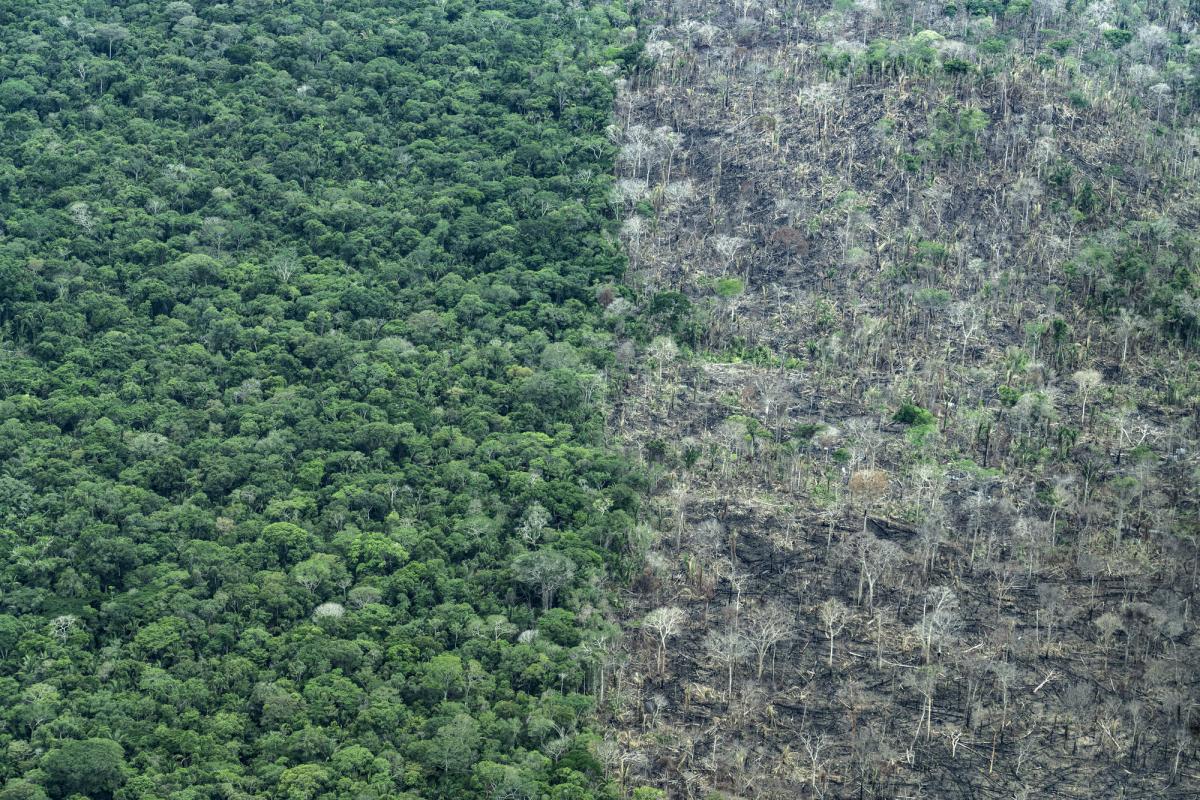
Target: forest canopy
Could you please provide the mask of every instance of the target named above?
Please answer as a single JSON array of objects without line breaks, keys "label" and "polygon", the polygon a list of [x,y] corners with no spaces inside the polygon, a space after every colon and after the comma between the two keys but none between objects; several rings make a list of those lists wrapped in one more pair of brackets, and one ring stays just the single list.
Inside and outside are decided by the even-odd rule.
[{"label": "forest canopy", "polygon": [[0,798],[205,798],[606,797],[588,726],[606,576],[624,570],[639,480],[605,445],[597,398],[613,359],[613,334],[594,297],[624,266],[609,220],[613,147],[605,136],[617,76],[638,51],[620,4],[516,0],[136,3],[132,2],[10,2],[0,9],[0,335]]}]

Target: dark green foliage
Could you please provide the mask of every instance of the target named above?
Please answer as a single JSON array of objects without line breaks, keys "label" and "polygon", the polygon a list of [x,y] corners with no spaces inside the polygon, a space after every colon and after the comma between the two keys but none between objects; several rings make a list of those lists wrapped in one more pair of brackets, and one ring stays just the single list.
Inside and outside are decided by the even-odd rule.
[{"label": "dark green foliage", "polygon": [[820,423],[800,423],[794,430],[792,438],[797,441],[804,442],[810,441],[824,426]]},{"label": "dark green foliage", "polygon": [[[1200,243],[1192,230],[1180,229],[1167,221],[1132,222],[1104,239],[1086,242],[1075,257],[1064,266],[1068,282],[1090,305],[1107,315],[1116,314],[1120,308],[1131,308],[1150,316],[1159,314],[1164,330],[1185,344],[1192,345],[1200,340],[1200,316],[1196,312],[1195,298],[1200,295],[1200,274],[1195,265],[1200,252]],[[1075,197],[1082,207],[1090,207],[1096,202],[1093,189],[1086,183]]]},{"label": "dark green foliage", "polygon": [[1048,46],[1057,54],[1061,56],[1065,55],[1071,48],[1074,44],[1073,40],[1069,38],[1060,38],[1048,43]]},{"label": "dark green foliage", "polygon": [[673,291],[658,292],[649,303],[648,314],[663,330],[672,334],[682,342],[695,343],[702,327],[697,310],[684,294]]},{"label": "dark green foliage", "polygon": [[1130,43],[1133,37],[1132,31],[1122,28],[1109,28],[1103,32],[1102,36],[1112,49],[1119,49]]},{"label": "dark green foliage", "polygon": [[926,145],[934,158],[941,160],[957,158],[963,159],[973,157],[979,153],[979,137],[990,123],[986,113],[977,108],[954,106],[947,104],[934,111],[930,117],[930,133]]},{"label": "dark green foliage", "polygon": [[612,148],[605,136],[617,73],[637,50],[617,32],[629,22],[618,5],[499,1],[93,4],[57,1],[0,9],[0,105],[6,114],[0,140],[0,777],[4,798],[71,797],[473,798],[517,788],[528,796],[607,797],[600,774],[566,768],[541,752],[558,735],[583,766],[593,661],[583,644],[608,570],[621,570],[638,491],[625,463],[605,450],[596,398],[616,344],[595,295],[619,278],[624,258],[608,235]]},{"label": "dark green foliage", "polygon": [[952,58],[944,61],[942,66],[946,73],[952,75],[963,75],[972,71],[973,67],[970,63],[962,59]]},{"label": "dark green foliage", "polygon": [[1021,394],[1020,390],[1007,385],[1000,385],[997,389],[998,396],[1002,404],[1007,407],[1011,407],[1015,405],[1020,398]]},{"label": "dark green foliage", "polygon": [[46,756],[43,767],[47,777],[47,784],[54,796],[63,797],[75,794],[82,794],[101,799],[110,797],[126,780],[127,769],[122,748],[118,743],[109,739],[93,738],[67,741]]},{"label": "dark green foliage", "polygon": [[933,414],[928,410],[909,402],[904,402],[893,416],[893,421],[910,426],[922,426],[932,424],[935,420]]}]

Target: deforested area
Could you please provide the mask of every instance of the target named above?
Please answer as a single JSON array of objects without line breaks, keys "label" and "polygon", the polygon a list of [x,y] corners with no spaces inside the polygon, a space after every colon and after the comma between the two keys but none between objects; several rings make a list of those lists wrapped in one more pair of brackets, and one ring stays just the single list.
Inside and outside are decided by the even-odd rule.
[{"label": "deforested area", "polygon": [[977,0],[944,3],[649,0],[641,6],[642,65],[622,83],[609,136],[620,148],[615,196],[629,262],[626,289],[601,298],[626,335],[616,357],[630,372],[609,414],[616,436],[650,476],[649,522],[657,533],[622,609],[625,639],[608,650],[608,692],[600,704],[615,732],[605,760],[621,787],[648,781],[675,798],[1189,798],[1198,796],[1197,487],[1200,483],[1200,241],[1196,238],[1200,48],[1195,4]]}]

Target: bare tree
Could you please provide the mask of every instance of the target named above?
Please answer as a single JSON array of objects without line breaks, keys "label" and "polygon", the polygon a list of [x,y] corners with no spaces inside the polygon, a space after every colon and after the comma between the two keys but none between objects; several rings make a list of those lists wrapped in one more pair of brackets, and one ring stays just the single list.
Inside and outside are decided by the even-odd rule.
[{"label": "bare tree", "polygon": [[809,774],[810,786],[814,796],[820,796],[822,792],[818,786],[818,779],[823,779],[829,757],[825,753],[828,740],[823,734],[813,735],[806,734],[801,737],[801,742],[809,761]]},{"label": "bare tree", "polygon": [[828,666],[833,667],[834,645],[835,637],[844,629],[850,618],[850,610],[838,598],[829,598],[818,607],[818,618],[826,633],[829,643]]},{"label": "bare tree", "polygon": [[704,649],[709,659],[727,672],[727,684],[725,696],[727,702],[732,695],[733,677],[736,665],[744,659],[749,653],[748,643],[742,635],[731,628],[710,631],[704,640]]},{"label": "bare tree", "polygon": [[556,592],[570,583],[576,572],[576,565],[569,557],[557,551],[545,548],[538,550],[524,553],[516,557],[512,563],[513,575],[518,581],[539,588],[543,610],[548,610],[552,605]]},{"label": "bare tree", "polygon": [[860,564],[867,586],[867,608],[874,607],[875,588],[878,581],[892,573],[904,563],[905,554],[902,548],[893,542],[886,540],[875,540],[872,547],[868,548],[864,554]]},{"label": "bare tree", "polygon": [[658,669],[660,673],[665,672],[666,660],[666,648],[668,640],[678,635],[686,616],[685,612],[680,608],[672,606],[655,609],[648,614],[643,621],[643,628],[652,634],[657,640]]},{"label": "bare tree", "polygon": [[1099,372],[1093,369],[1084,369],[1073,373],[1072,378],[1077,387],[1081,402],[1081,410],[1080,421],[1081,425],[1085,424],[1088,396],[1102,384],[1102,378]]},{"label": "bare tree", "polygon": [[958,599],[952,590],[944,586],[937,586],[929,589],[926,593],[922,607],[922,615],[920,620],[913,628],[921,643],[924,664],[930,663],[932,647],[936,642],[939,646],[956,632],[959,623],[958,608]]},{"label": "bare tree", "polygon": [[871,508],[886,496],[890,483],[888,475],[883,469],[864,469],[854,472],[849,481],[849,489],[851,497],[861,509],[863,521],[863,532],[867,531],[867,520]]},{"label": "bare tree", "polygon": [[761,680],[764,670],[767,655],[781,642],[790,638],[792,634],[791,614],[778,602],[770,601],[754,610],[748,620],[746,636],[755,651],[756,661],[756,678]]}]

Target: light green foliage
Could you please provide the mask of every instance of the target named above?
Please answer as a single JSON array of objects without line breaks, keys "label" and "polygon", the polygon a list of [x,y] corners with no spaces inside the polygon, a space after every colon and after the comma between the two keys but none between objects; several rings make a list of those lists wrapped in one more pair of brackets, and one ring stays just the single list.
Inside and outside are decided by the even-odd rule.
[{"label": "light green foliage", "polygon": [[744,290],[744,284],[740,279],[734,278],[722,278],[716,282],[714,289],[717,295],[721,298],[726,300],[735,298],[742,294]]}]

